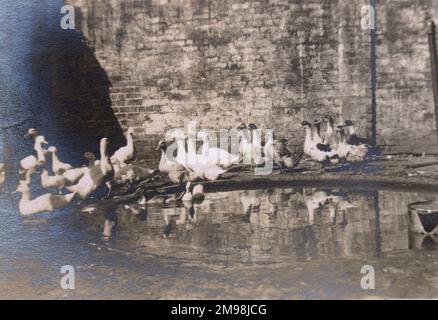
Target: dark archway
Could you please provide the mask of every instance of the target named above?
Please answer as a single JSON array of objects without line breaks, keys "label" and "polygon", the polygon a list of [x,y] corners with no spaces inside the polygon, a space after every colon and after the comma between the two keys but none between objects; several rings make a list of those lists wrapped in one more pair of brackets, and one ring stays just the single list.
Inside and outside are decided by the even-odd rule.
[{"label": "dark archway", "polygon": [[[9,3],[1,11],[1,17],[17,17],[4,28],[2,38],[5,42],[14,39],[0,50],[2,63],[1,67],[3,78],[0,82],[1,101],[0,112],[2,135],[0,146],[3,152],[0,162],[6,162],[10,186],[16,184],[17,176],[18,160],[32,153],[32,141],[22,138],[29,127],[37,127],[51,144],[57,147],[62,160],[78,166],[83,163],[82,155],[88,151],[99,153],[99,140],[104,136],[109,138],[111,142],[110,153],[125,142],[123,132],[112,110],[110,95],[111,82],[83,35],[75,30],[63,30],[60,25],[62,15],[60,11],[64,3],[59,0],[45,0],[37,5],[21,0]],[[80,21],[80,11],[76,10],[77,18]],[[23,26],[23,15],[27,24]],[[17,10],[23,11],[19,16]]]}]

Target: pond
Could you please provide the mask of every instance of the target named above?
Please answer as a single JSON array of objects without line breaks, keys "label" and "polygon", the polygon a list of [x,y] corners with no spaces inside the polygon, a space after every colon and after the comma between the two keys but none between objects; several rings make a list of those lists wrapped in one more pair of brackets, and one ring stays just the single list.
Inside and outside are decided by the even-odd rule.
[{"label": "pond", "polygon": [[[335,188],[327,189],[282,185],[281,188],[238,190],[208,193],[201,204],[175,201],[173,196],[153,198],[145,205],[140,205],[137,201],[119,202],[104,201],[94,205],[76,205],[58,212],[27,218],[20,217],[16,208],[17,198],[4,195],[0,202],[0,298],[84,299],[177,299],[274,299],[433,298],[438,298],[438,238],[412,232],[409,204],[421,201],[438,200],[438,194],[431,192],[407,192],[400,190],[368,190]],[[60,289],[61,268],[64,264],[75,267],[76,282],[74,291]],[[366,264],[375,269],[375,290],[364,290],[361,286],[361,269]]]}]

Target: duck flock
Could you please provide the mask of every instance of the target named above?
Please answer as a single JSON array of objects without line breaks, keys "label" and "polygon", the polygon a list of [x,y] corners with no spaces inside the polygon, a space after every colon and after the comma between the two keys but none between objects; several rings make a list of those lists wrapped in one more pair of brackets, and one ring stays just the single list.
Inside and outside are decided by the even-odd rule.
[{"label": "duck flock", "polygon": [[[253,131],[258,129],[254,123],[242,123],[237,127],[239,134],[239,154],[232,154],[225,150],[210,146],[208,135],[203,132],[198,133],[198,137],[202,142],[202,146],[197,152],[195,139],[176,133],[159,142],[156,150],[162,153],[157,169],[152,169],[133,163],[136,153],[133,128],[129,128],[126,134],[127,144],[119,149],[112,156],[108,155],[109,138],[100,139],[100,156],[99,160],[91,151],[84,154],[87,163],[77,168],[60,160],[57,147],[49,145],[45,137],[35,128],[30,128],[24,138],[32,138],[34,143],[33,153],[19,162],[20,180],[16,192],[21,193],[19,204],[19,212],[26,216],[44,212],[49,212],[66,207],[76,198],[83,200],[92,197],[97,190],[103,188],[106,192],[106,197],[110,197],[114,186],[122,186],[127,183],[150,181],[166,175],[174,184],[185,185],[184,199],[203,199],[203,186],[195,182],[212,181],[219,179],[227,172],[236,168],[242,168],[242,160],[249,154],[250,161],[243,164],[253,167],[262,166],[269,160],[275,168],[284,169],[295,168],[304,157],[319,164],[321,173],[329,166],[344,165],[345,163],[362,165],[369,154],[370,148],[365,141],[357,136],[352,121],[346,121],[335,127],[333,117],[326,115],[321,119],[310,122],[305,120],[302,124],[305,131],[305,138],[303,147],[304,153],[290,150],[287,139],[278,139],[272,136],[263,145],[259,136]],[[30,186],[34,175],[39,175],[41,187],[45,193],[33,199]],[[171,145],[176,146],[175,152],[168,152]],[[0,163],[0,168],[4,175],[4,166]],[[147,201],[143,196],[142,201]]]}]

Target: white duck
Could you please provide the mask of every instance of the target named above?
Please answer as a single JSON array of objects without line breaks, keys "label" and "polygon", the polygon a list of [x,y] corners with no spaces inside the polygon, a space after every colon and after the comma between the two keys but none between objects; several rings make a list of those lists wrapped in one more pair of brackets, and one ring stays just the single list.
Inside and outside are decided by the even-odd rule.
[{"label": "white duck", "polygon": [[130,127],[127,131],[127,145],[117,150],[111,158],[111,159],[115,159],[119,161],[121,167],[127,165],[130,161],[134,159],[135,155],[134,135],[134,129]]},{"label": "white duck", "polygon": [[53,188],[62,189],[68,181],[67,180],[63,175],[58,175],[50,176],[47,169],[45,167],[42,171],[41,176],[41,186],[44,188]]},{"label": "white duck", "polygon": [[219,176],[227,171],[220,168],[216,166],[210,165],[205,165],[201,155],[196,154],[196,148],[195,143],[193,139],[187,139],[188,148],[189,152],[186,151],[185,142],[186,139],[183,134],[178,133],[174,133],[172,136],[175,140],[177,148],[176,162],[183,166],[188,172],[190,176],[189,180],[193,181],[199,179],[215,180],[219,178]]},{"label": "white duck", "polygon": [[201,159],[205,161],[204,165],[205,164],[210,165],[216,165],[222,168],[227,169],[233,165],[239,162],[239,155],[234,155],[230,153],[223,149],[215,147],[210,147],[210,143],[209,138],[207,132],[202,131],[198,133],[198,137],[203,140],[202,149],[202,155]]},{"label": "white duck", "polygon": [[92,152],[86,152],[84,155],[85,160],[89,161],[88,162],[88,166],[89,168],[94,167],[94,166],[99,164],[100,162],[100,160],[96,160],[96,157],[94,153]]},{"label": "white duck", "polygon": [[108,138],[103,138],[100,142],[100,154],[101,156],[100,163],[89,169],[76,185],[70,186],[66,188],[71,192],[76,192],[82,199],[86,198],[100,186],[113,179],[114,174],[114,170],[107,153],[108,144],[109,144]]},{"label": "white duck", "polygon": [[159,164],[159,171],[163,173],[167,173],[171,181],[176,184],[180,184],[183,183],[189,172],[187,171],[185,167],[176,161],[173,161],[169,159],[166,153],[167,145],[164,141],[160,141],[156,149],[157,151],[161,151],[161,156]]},{"label": "white duck", "polygon": [[195,142],[193,138],[189,137],[187,140],[188,154],[185,149],[184,142],[181,138],[177,138],[178,149],[177,152],[177,160],[179,163],[179,159],[184,159],[182,164],[184,165],[185,160],[185,167],[190,171],[194,173],[198,178],[213,181],[217,180],[221,175],[228,171],[217,166],[218,165],[207,164],[208,161],[201,155],[197,154]]},{"label": "white duck", "polygon": [[367,139],[357,136],[356,130],[354,125],[352,121],[350,120],[346,120],[343,125],[345,129],[345,134],[347,143],[354,145],[366,144],[368,143]]},{"label": "white duck", "polygon": [[39,135],[35,137],[34,144],[34,149],[36,152],[37,156],[31,155],[21,160],[20,161],[20,172],[26,171],[32,169],[36,169],[37,166],[44,164],[46,160],[45,156],[46,152],[42,146],[44,144],[48,144],[44,136]]},{"label": "white duck", "polygon": [[243,122],[236,128],[241,131],[239,131],[240,143],[239,148],[239,152],[244,164],[257,165],[262,165],[265,160],[261,155],[261,148],[262,150],[260,139],[257,132],[252,130],[257,129],[256,125],[250,123],[247,127]]},{"label": "white duck", "polygon": [[298,154],[291,152],[287,146],[287,139],[276,139],[272,134],[269,138],[264,147],[265,161],[271,161],[275,164],[281,168],[293,168],[298,165],[302,158],[302,154]]},{"label": "white duck", "polygon": [[46,150],[52,154],[52,170],[55,174],[60,175],[68,170],[72,169],[74,167],[73,166],[67,163],[61,162],[58,157],[57,152],[57,148],[53,146],[51,146]]},{"label": "white duck", "polygon": [[56,195],[49,193],[40,196],[32,200],[32,196],[28,185],[29,181],[21,181],[16,191],[22,194],[19,204],[19,210],[21,215],[27,216],[39,213],[45,212],[49,212],[66,207],[72,201],[75,196],[75,193],[65,194],[67,195]]},{"label": "white duck", "polygon": [[369,150],[369,146],[364,144],[354,145],[347,143],[345,135],[344,129],[341,125],[337,130],[340,136],[340,140],[337,149],[337,151],[340,157],[345,158],[347,162],[354,163],[362,162],[368,154]]},{"label": "white duck", "polygon": [[257,166],[261,165],[264,163],[264,159],[262,156],[262,149],[261,136],[260,138],[259,133],[257,130],[257,126],[251,122],[248,126],[249,131],[252,137],[252,142],[251,144],[250,142],[248,146],[248,140],[246,140],[247,148],[251,150],[253,164]]},{"label": "white duck", "polygon": [[91,167],[100,163],[99,161],[96,161],[95,156],[94,154],[90,152],[86,152],[84,155],[84,159],[88,161],[87,166],[85,166],[78,168],[74,168],[66,171],[62,174],[69,184],[76,184],[85,174]]},{"label": "white duck", "polygon": [[[327,164],[332,164],[332,165],[340,163],[340,158],[336,152],[330,145],[326,145],[319,143],[315,143],[314,139],[312,136],[312,127],[310,123],[305,120],[302,124],[306,132],[304,146],[304,153],[308,155],[311,159],[321,164],[321,168],[320,173],[324,172],[324,169]],[[316,136],[316,141],[319,141],[320,136]],[[317,134],[317,130],[315,133]]]}]

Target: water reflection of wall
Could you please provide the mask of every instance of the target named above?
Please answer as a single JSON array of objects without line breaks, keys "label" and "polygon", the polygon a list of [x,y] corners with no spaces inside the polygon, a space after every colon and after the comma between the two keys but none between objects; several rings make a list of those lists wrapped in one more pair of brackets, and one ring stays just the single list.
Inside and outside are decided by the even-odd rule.
[{"label": "water reflection of wall", "polygon": [[177,206],[169,205],[164,208],[154,205],[149,206],[147,219],[143,221],[122,207],[119,211],[116,244],[121,247],[166,249],[176,252],[200,252],[214,254],[236,254],[248,259],[273,259],[287,256],[301,259],[345,257],[367,257],[390,251],[409,248],[408,220],[408,204],[415,201],[433,199],[435,195],[390,192],[386,191],[363,193],[345,193],[338,190],[292,189],[270,189],[208,194],[207,199],[192,212],[182,205]]},{"label": "water reflection of wall", "polygon": [[419,201],[436,200],[438,196],[433,194],[421,193],[400,193],[384,191],[379,191],[380,222],[382,237],[382,251],[388,251],[396,249],[405,249],[409,247],[409,242],[408,233],[409,223],[408,208],[409,204]]}]

